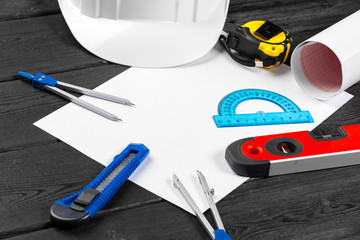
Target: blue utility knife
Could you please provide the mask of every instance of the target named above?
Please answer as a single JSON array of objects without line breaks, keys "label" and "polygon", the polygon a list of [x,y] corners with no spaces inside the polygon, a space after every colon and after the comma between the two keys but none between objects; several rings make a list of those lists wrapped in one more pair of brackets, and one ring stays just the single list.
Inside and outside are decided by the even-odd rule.
[{"label": "blue utility knife", "polygon": [[101,210],[114,195],[128,178],[143,161],[149,153],[149,149],[142,144],[129,144],[119,155],[115,156],[112,162],[91,182],[87,186],[75,193],[58,201],[55,201],[50,210],[51,218],[54,223],[63,226],[71,226],[78,225],[89,220],[95,216],[99,210]]}]

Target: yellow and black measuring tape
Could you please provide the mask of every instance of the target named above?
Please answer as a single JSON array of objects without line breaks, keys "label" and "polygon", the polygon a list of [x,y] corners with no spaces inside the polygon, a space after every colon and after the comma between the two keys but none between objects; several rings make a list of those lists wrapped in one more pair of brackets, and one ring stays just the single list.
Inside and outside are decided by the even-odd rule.
[{"label": "yellow and black measuring tape", "polygon": [[227,33],[220,36],[220,41],[233,59],[238,62],[246,66],[253,67],[260,67],[271,68],[285,62],[289,54],[292,39],[287,31],[269,21],[251,21]]}]

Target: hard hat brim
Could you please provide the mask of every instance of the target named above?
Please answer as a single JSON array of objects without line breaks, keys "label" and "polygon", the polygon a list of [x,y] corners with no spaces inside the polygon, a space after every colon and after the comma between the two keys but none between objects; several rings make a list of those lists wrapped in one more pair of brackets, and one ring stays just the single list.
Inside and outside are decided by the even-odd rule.
[{"label": "hard hat brim", "polygon": [[227,13],[228,5],[228,0],[223,0],[219,1],[218,8],[214,10],[212,15],[206,21],[177,23],[167,22],[136,20],[117,20],[102,18],[94,18],[88,17],[80,13],[79,9],[70,0],[58,0],[63,15],[72,33],[78,42],[85,48],[92,53],[103,59],[116,63],[130,66],[145,67],[168,67],[186,64],[195,60],[206,54],[216,43],[220,35],[223,28]]}]

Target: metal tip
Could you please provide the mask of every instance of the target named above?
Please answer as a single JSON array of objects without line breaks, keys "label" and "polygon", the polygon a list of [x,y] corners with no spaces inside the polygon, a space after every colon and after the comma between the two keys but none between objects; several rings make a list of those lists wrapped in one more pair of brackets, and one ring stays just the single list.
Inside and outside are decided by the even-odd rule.
[{"label": "metal tip", "polygon": [[178,189],[179,189],[179,187],[178,183],[179,179],[176,174],[173,174],[173,178],[172,176],[173,182],[173,186]]},{"label": "metal tip", "polygon": [[202,180],[205,178],[201,171],[197,170],[197,174],[200,182],[202,185]]},{"label": "metal tip", "polygon": [[175,173],[174,173],[172,177],[174,181],[175,179],[177,181],[179,179]]},{"label": "metal tip", "polygon": [[117,121],[122,122],[123,120],[118,117],[116,117],[115,121]]},{"label": "metal tip", "polygon": [[130,102],[128,105],[132,107],[134,107],[136,105]]}]

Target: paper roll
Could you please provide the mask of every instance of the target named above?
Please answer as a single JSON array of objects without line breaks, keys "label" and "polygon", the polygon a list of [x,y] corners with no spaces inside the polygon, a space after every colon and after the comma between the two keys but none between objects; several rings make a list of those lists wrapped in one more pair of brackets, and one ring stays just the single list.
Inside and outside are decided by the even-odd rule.
[{"label": "paper roll", "polygon": [[293,75],[298,84],[305,92],[318,99],[324,100],[332,97],[345,90],[360,80],[360,11],[358,11],[298,45],[293,52],[291,59],[291,67]]}]

